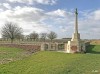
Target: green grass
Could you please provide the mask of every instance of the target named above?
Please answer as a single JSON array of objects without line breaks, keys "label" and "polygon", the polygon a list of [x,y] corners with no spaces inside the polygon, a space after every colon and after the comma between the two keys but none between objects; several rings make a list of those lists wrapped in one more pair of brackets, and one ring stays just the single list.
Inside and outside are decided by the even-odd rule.
[{"label": "green grass", "polygon": [[100,52],[100,45],[96,45],[98,46],[90,46],[86,48],[88,49],[87,52],[89,53],[83,54],[69,54],[58,52],[49,51],[39,52],[31,55],[31,56],[24,59],[13,62],[7,63],[9,64],[4,64],[0,65],[0,74],[100,74],[100,54],[94,52]]},{"label": "green grass", "polygon": [[100,45],[89,45],[91,46],[87,46],[87,52],[90,53],[96,54],[100,54]]},{"label": "green grass", "polygon": [[27,52],[22,49],[15,48],[5,47],[0,47],[0,63],[8,63],[8,62],[16,60],[21,59],[27,56],[26,54]]}]

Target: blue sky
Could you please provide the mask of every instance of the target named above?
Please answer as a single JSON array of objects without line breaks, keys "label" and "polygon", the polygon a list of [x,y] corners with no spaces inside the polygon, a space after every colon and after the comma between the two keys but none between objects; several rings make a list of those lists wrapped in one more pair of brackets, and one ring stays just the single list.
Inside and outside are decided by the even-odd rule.
[{"label": "blue sky", "polygon": [[76,8],[78,8],[80,11],[94,9],[92,10],[99,9],[100,7],[100,0],[57,0],[57,4],[56,4],[52,6],[48,5],[44,5],[41,7],[40,5],[40,7],[49,11],[49,10],[62,9],[66,9],[70,10]]},{"label": "blue sky", "polygon": [[45,32],[49,33],[50,31],[54,31],[58,34],[58,38],[72,37],[72,35],[74,31],[75,16],[74,14],[75,8],[78,8],[78,13],[79,13],[78,17],[79,27],[79,31],[81,34],[81,38],[84,39],[100,39],[100,5],[100,0],[0,0],[0,29],[4,25],[6,21],[14,22],[18,24],[18,25],[24,29],[24,34],[27,35],[34,31],[39,32],[37,33]]}]

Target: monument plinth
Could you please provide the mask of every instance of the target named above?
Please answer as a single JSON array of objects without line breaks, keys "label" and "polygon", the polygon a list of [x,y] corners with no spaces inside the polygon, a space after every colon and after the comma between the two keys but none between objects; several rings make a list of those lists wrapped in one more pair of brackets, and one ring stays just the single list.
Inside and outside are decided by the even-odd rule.
[{"label": "monument plinth", "polygon": [[64,49],[68,52],[66,53],[73,53],[80,52],[84,52],[85,48],[85,46],[83,42],[82,44],[80,37],[80,33],[78,33],[78,13],[76,8],[75,13],[75,24],[74,33],[72,37],[71,41],[68,41],[67,46],[68,47]]}]

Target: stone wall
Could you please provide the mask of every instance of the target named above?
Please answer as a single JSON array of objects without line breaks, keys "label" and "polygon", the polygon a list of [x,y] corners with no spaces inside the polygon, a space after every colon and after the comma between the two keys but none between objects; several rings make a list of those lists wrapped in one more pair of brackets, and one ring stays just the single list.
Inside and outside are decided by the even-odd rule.
[{"label": "stone wall", "polygon": [[36,52],[41,50],[41,46],[39,45],[26,44],[0,44],[0,46],[11,47],[20,48],[28,51],[32,53]]}]

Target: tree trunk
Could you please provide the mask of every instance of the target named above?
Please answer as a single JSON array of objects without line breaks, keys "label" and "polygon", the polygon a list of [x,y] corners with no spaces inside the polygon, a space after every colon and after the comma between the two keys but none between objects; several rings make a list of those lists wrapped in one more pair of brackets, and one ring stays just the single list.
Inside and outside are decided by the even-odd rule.
[{"label": "tree trunk", "polygon": [[51,41],[52,43],[52,38]]},{"label": "tree trunk", "polygon": [[13,44],[13,39],[11,39],[11,44]]}]

